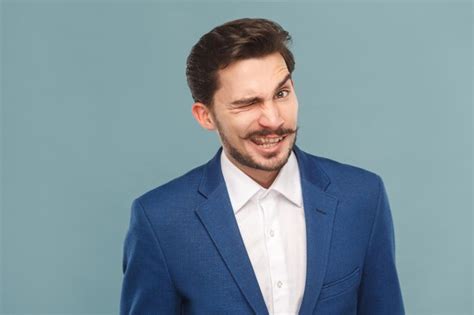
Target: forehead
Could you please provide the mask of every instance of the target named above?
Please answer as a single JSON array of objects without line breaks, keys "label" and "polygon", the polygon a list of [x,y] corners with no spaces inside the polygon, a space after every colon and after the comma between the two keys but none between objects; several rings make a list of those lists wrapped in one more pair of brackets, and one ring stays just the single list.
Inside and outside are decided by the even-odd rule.
[{"label": "forehead", "polygon": [[264,94],[273,93],[276,84],[282,80],[289,72],[284,59],[278,52],[264,57],[245,59],[234,62],[227,67],[218,71],[218,88],[215,94],[215,101],[226,101],[240,97],[259,96]]}]

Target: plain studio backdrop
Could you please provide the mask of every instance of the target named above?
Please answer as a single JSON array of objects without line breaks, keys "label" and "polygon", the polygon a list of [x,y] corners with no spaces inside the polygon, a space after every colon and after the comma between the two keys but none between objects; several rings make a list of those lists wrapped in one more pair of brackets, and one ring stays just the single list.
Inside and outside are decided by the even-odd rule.
[{"label": "plain studio backdrop", "polygon": [[122,269],[123,242],[129,223],[131,202],[135,197],[209,160],[220,146],[216,134],[202,130],[191,116],[192,101],[185,79],[185,60],[193,44],[210,29],[228,20],[244,17],[262,17],[275,20],[292,34],[296,66],[294,80],[300,107],[298,144],[304,151],[362,167],[378,173],[385,181],[395,225],[398,268],[407,314],[472,314],[473,284],[472,196],[473,192],[472,128],[473,8],[470,2],[444,1],[363,2],[359,1],[315,2],[207,2],[167,3],[147,1],[2,1],[1,6],[1,166],[0,205],[1,231],[0,314],[117,314],[119,309]]}]

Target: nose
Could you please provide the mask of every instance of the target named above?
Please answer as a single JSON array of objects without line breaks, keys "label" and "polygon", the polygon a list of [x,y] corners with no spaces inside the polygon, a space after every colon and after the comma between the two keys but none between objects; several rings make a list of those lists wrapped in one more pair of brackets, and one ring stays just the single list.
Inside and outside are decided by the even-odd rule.
[{"label": "nose", "polygon": [[271,101],[263,103],[261,109],[261,113],[258,121],[261,126],[272,130],[276,130],[281,127],[284,123],[284,119],[281,117],[280,112],[278,105]]}]

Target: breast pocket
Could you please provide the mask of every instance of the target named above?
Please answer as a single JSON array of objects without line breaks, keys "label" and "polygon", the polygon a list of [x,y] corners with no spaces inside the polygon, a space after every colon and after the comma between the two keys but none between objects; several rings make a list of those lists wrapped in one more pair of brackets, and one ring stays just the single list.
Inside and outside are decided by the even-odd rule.
[{"label": "breast pocket", "polygon": [[319,300],[320,301],[335,297],[343,294],[349,291],[357,286],[360,280],[360,268],[358,267],[351,272],[347,275],[335,281],[330,282],[323,285],[320,293]]}]

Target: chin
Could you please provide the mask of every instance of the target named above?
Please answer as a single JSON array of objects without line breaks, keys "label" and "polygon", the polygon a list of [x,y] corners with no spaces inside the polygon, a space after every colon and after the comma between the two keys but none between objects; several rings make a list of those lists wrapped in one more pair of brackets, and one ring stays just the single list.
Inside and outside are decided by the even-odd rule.
[{"label": "chin", "polygon": [[284,147],[278,152],[272,156],[263,156],[260,154],[256,155],[259,157],[253,159],[255,163],[256,168],[261,170],[270,171],[277,171],[281,169],[286,163],[291,153],[291,147]]},{"label": "chin", "polygon": [[280,170],[286,163],[291,153],[295,140],[295,136],[291,135],[286,137],[275,146],[271,147],[259,147],[252,142],[247,142],[239,149],[231,145],[228,141],[223,141],[223,143],[233,160],[243,166],[258,170],[272,172]]}]

